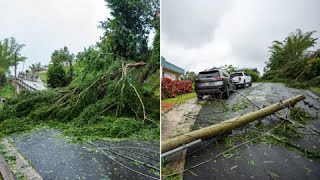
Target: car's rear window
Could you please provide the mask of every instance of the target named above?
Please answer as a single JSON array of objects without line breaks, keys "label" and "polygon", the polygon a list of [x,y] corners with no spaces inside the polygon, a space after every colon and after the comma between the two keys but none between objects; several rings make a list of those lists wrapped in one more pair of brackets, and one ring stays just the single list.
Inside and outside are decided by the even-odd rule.
[{"label": "car's rear window", "polygon": [[220,76],[219,73],[219,71],[209,71],[207,72],[200,72],[198,76],[198,78],[201,78],[199,79],[204,78],[208,78]]},{"label": "car's rear window", "polygon": [[236,76],[243,76],[243,74],[241,73],[234,73],[229,76],[232,78]]}]

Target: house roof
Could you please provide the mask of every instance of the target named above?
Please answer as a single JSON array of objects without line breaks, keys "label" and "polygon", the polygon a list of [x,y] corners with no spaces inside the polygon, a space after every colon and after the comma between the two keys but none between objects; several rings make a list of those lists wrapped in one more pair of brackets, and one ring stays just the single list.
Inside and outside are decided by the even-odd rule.
[{"label": "house roof", "polygon": [[185,74],[185,70],[169,62],[163,57],[161,55],[161,66],[163,66],[163,67],[175,72],[176,72],[180,74]]}]

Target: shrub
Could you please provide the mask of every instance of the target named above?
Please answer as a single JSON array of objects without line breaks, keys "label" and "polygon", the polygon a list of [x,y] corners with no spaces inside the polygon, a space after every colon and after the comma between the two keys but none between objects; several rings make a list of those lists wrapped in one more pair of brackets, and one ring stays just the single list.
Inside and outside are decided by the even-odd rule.
[{"label": "shrub", "polygon": [[162,93],[161,97],[162,99],[169,98],[173,98],[181,94],[191,93],[192,91],[192,83],[191,81],[183,80],[184,81],[177,80],[173,80],[169,78],[166,77],[161,80],[161,87]]},{"label": "shrub", "polygon": [[50,65],[48,69],[47,80],[48,85],[53,88],[62,87],[66,86],[68,83],[68,81],[65,69],[63,67],[61,64],[52,64],[54,65]]}]

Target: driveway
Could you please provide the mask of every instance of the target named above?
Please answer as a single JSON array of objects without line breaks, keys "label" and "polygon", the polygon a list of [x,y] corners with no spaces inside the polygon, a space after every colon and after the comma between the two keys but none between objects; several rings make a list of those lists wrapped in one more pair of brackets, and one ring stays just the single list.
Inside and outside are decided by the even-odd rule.
[{"label": "driveway", "polygon": [[[271,132],[281,132],[278,137],[264,133],[273,127],[283,121],[274,116],[270,116],[233,131],[230,134],[222,136],[216,139],[210,139],[188,149],[186,157],[184,179],[320,179],[320,139],[319,134],[313,133],[309,130],[305,128],[284,129],[277,129]],[[249,112],[257,110],[257,106],[261,107],[269,105],[294,96],[302,94],[306,96],[305,102],[310,105],[300,102],[295,107],[301,107],[312,116],[311,120],[307,121],[307,126],[320,131],[319,111],[313,107],[320,108],[320,102],[313,98],[306,91],[286,87],[282,84],[278,83],[257,83],[245,89],[239,89],[237,93],[232,94],[228,100],[220,101],[213,101],[207,100],[196,118],[193,130],[199,129]],[[285,109],[279,112],[278,116],[284,117],[289,110]],[[259,136],[258,140],[252,141]],[[288,132],[289,136],[284,137]]]}]

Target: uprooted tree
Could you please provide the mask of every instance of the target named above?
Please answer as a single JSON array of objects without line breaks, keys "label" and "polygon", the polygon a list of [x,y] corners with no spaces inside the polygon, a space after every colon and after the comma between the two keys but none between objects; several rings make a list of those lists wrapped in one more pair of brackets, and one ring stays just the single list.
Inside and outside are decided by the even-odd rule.
[{"label": "uprooted tree", "polygon": [[[159,104],[159,65],[154,63],[159,55],[159,28],[157,28],[153,47],[140,54],[133,48],[126,48],[121,50],[121,52],[127,51],[128,54],[123,54],[110,47],[118,47],[118,43],[113,43],[113,39],[107,35],[110,32],[106,30],[106,34],[102,41],[86,49],[77,55],[74,62],[74,80],[67,86],[62,88],[50,89],[46,91],[31,92],[23,92],[16,97],[7,102],[0,112],[0,136],[6,135],[31,129],[38,124],[46,124],[50,126],[57,127],[64,131],[68,135],[76,137],[80,140],[90,137],[95,139],[108,137],[117,138],[139,137],[151,140],[159,140],[159,119],[160,115]],[[135,21],[139,21],[139,23],[131,22],[138,25],[143,19],[131,18],[131,14],[138,13],[136,10],[142,1],[129,2],[131,7],[120,13],[111,13],[115,19],[119,18],[124,21],[117,20],[118,26],[122,27],[124,22]],[[129,34],[122,34],[119,38],[124,38],[120,41],[126,40],[129,43],[140,44],[130,39]],[[108,0],[109,6],[113,12],[118,11],[117,6],[112,6],[113,1]],[[153,17],[155,25],[159,23],[159,17]],[[112,24],[116,21],[108,20],[105,25]],[[149,5],[143,8],[154,8],[159,7]],[[143,53],[143,62],[138,62],[138,61]],[[143,31],[143,37],[145,37],[147,32]],[[118,32],[112,30],[112,34]],[[126,26],[127,29],[133,26]]]}]

